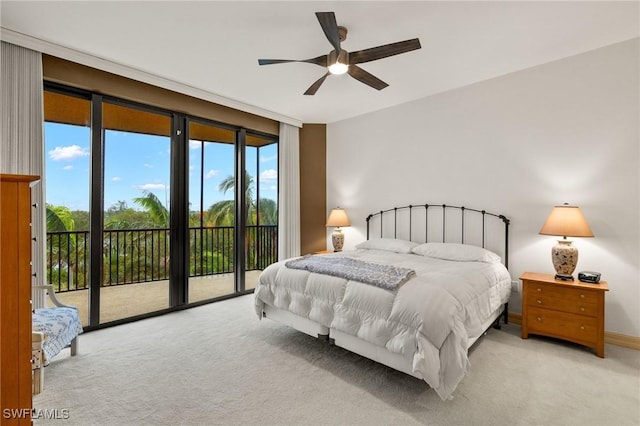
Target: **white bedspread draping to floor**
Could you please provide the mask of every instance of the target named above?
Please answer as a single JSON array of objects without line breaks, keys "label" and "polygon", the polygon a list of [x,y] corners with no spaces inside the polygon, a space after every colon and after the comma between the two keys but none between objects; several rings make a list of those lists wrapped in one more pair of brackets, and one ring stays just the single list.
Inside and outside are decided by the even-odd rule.
[{"label": "white bedspread draping to floor", "polygon": [[346,256],[368,262],[392,265],[415,270],[417,274],[394,292],[360,282],[284,267],[284,261],[269,266],[262,274],[255,291],[256,311],[261,317],[264,304],[293,313],[329,328],[351,335],[392,352],[413,358],[413,374],[422,378],[444,399],[449,398],[469,367],[467,352],[469,339],[479,336],[483,331],[483,323],[508,300],[510,292],[510,275],[504,266],[499,263],[449,261],[411,254],[402,254],[378,250],[356,250],[332,254],[331,256]]}]

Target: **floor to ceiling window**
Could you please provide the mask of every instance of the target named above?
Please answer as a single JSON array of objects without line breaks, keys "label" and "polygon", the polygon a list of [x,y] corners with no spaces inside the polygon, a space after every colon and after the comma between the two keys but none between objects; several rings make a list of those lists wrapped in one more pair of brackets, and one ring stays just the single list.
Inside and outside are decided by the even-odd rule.
[{"label": "floor to ceiling window", "polygon": [[[83,325],[89,325],[89,240],[90,233],[89,210],[90,197],[91,115],[91,104],[88,98],[47,90],[44,94],[45,118],[45,168],[46,172],[45,187],[46,198],[47,272],[47,282],[53,286],[60,299],[78,308]],[[47,297],[46,303],[51,303]]]},{"label": "floor to ceiling window", "polygon": [[189,180],[189,273],[189,288],[188,301],[193,302],[234,293],[234,217],[236,204],[234,187],[236,182],[235,169],[235,153],[236,131],[210,123],[190,120],[189,125],[189,145],[188,158]]},{"label": "floor to ceiling window", "polygon": [[45,139],[48,155],[45,177],[48,204],[52,213],[47,246],[49,280],[66,303],[79,307],[84,326],[94,327],[175,309],[186,303],[202,303],[243,293],[255,287],[258,272],[277,260],[277,137],[165,110],[53,84],[45,84]]},{"label": "floor to ceiling window", "polygon": [[100,288],[100,323],[121,319],[169,308],[169,279],[170,257],[169,221],[170,217],[171,116],[109,102],[102,103],[103,155],[103,263],[102,282]]},{"label": "floor to ceiling window", "polygon": [[247,179],[247,208],[246,233],[247,237],[246,252],[246,262],[245,289],[251,289],[255,288],[260,271],[277,259],[277,242],[278,192],[278,153],[276,139],[270,137],[248,134],[246,139],[245,156],[245,167]]}]

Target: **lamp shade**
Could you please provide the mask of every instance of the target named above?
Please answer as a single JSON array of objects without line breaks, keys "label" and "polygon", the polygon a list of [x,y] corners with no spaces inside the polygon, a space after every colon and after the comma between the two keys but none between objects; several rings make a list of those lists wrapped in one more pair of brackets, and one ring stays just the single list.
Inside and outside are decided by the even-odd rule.
[{"label": "lamp shade", "polygon": [[340,227],[351,226],[349,219],[344,209],[337,207],[332,210],[327,220],[326,225],[328,227]]},{"label": "lamp shade", "polygon": [[567,237],[595,237],[579,207],[565,204],[560,206],[555,206],[552,210],[539,233],[543,235],[551,235]]}]

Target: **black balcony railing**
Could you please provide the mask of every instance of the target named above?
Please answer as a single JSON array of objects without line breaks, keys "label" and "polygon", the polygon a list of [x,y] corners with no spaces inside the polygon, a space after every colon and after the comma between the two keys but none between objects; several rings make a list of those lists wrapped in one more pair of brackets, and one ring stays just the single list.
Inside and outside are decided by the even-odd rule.
[{"label": "black balcony railing", "polygon": [[[103,270],[101,286],[108,286],[165,280],[169,279],[169,229],[124,229],[124,230],[103,230]],[[56,292],[61,292],[87,289],[89,285],[89,231],[72,231],[68,232],[47,232],[47,275],[48,283],[53,285]],[[190,254],[189,259],[189,276],[194,277],[234,272],[234,253],[233,227],[203,227],[189,229]],[[246,270],[260,270],[277,260],[277,225],[266,226],[246,226]]]}]

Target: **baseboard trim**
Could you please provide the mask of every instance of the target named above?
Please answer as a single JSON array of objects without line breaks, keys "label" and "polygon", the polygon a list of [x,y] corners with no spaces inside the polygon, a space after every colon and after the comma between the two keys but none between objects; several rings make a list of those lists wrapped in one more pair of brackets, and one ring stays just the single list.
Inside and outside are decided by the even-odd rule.
[{"label": "baseboard trim", "polygon": [[514,324],[521,325],[522,323],[522,317],[520,313],[516,313],[510,312],[508,314],[508,320],[509,322]]},{"label": "baseboard trim", "polygon": [[640,337],[637,337],[618,333],[610,332],[605,331],[604,337],[605,339],[605,343],[632,349],[636,350],[640,350]]},{"label": "baseboard trim", "polygon": [[[636,350],[640,350],[640,337],[632,336],[619,333],[605,331],[604,335],[605,343],[618,346],[632,349]],[[508,312],[508,318],[509,322],[514,324],[521,325],[522,323],[522,317],[520,313]]]}]

